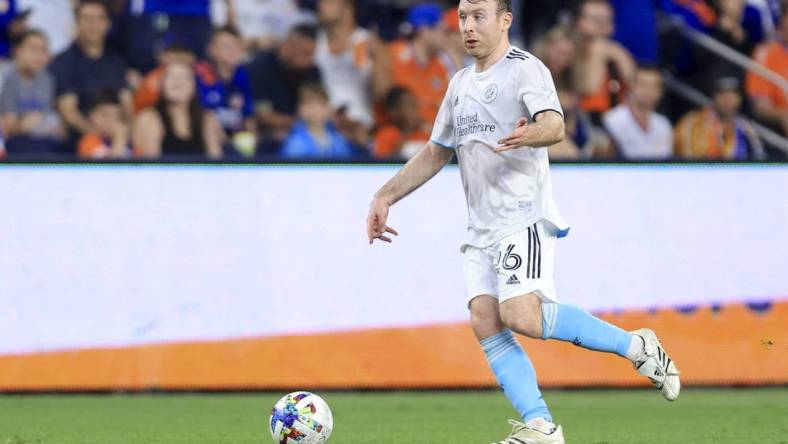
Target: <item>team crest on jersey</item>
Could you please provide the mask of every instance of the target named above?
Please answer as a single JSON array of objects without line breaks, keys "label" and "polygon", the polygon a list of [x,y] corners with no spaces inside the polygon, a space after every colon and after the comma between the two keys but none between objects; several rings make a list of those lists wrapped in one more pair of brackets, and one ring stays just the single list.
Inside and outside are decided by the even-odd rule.
[{"label": "team crest on jersey", "polygon": [[483,92],[481,98],[484,103],[490,103],[494,101],[497,97],[499,91],[497,84],[494,83],[487,86]]}]

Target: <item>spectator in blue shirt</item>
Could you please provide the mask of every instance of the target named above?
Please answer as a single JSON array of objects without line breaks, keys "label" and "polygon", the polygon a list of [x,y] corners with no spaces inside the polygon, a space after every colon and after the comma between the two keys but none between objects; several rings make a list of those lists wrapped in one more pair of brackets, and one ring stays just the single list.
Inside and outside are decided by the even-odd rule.
[{"label": "spectator in blue shirt", "polygon": [[22,14],[19,10],[16,0],[2,0],[0,3],[0,58],[8,58],[10,55],[11,43],[15,36],[24,31],[24,21],[27,11]]},{"label": "spectator in blue shirt", "polygon": [[354,156],[354,151],[348,140],[341,135],[331,121],[333,111],[326,92],[319,84],[306,84],[299,90],[298,119],[282,149],[282,156],[291,159],[346,159]]},{"label": "spectator in blue shirt", "polygon": [[656,9],[653,0],[610,0],[614,10],[615,30],[613,38],[629,50],[637,62],[644,63],[654,63],[658,61],[659,50],[656,20]]},{"label": "spectator in blue shirt", "polygon": [[244,55],[243,42],[237,31],[232,28],[226,27],[215,30],[212,36],[209,47],[209,60],[199,63],[196,68],[198,87],[202,103],[205,108],[214,111],[226,133],[231,136],[242,131],[255,132],[253,97],[249,73],[242,63]]}]

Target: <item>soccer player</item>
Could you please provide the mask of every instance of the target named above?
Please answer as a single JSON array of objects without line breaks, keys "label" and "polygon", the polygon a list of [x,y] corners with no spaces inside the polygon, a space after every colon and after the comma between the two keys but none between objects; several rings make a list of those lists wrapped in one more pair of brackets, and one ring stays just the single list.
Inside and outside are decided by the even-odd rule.
[{"label": "soccer player", "polygon": [[472,328],[502,389],[524,421],[510,421],[514,427],[505,444],[564,443],[562,428],[555,424],[538,387],[534,367],[514,337],[513,332],[529,337],[567,341],[591,350],[614,353],[631,361],[639,373],[649,378],[668,400],[676,400],[680,389],[679,372],[652,330],[642,329],[630,333],[594,317],[574,306],[558,301],[553,280],[554,249],[557,240],[569,231],[552,198],[547,148],[564,138],[564,123],[561,109],[549,70],[531,54],[510,45],[507,34],[513,19],[510,0],[462,0],[459,5],[460,26],[466,49],[476,63],[456,73],[450,83],[434,125],[429,143],[374,195],[367,221],[368,240],[390,242],[397,232],[386,223],[390,207],[429,180],[457,153],[469,214],[467,238],[462,248]]}]

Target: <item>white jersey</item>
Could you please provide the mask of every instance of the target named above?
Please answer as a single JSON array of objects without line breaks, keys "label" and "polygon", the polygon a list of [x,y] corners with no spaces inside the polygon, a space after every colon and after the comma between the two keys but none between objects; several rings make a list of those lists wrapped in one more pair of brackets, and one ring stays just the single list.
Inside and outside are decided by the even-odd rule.
[{"label": "white jersey", "polygon": [[613,139],[621,155],[626,159],[667,159],[673,156],[673,132],[670,122],[665,116],[652,112],[649,117],[648,127],[644,129],[638,122],[628,105],[620,105],[606,113],[603,117],[603,125]]},{"label": "white jersey", "polygon": [[475,72],[474,66],[469,66],[455,74],[450,83],[434,125],[431,140],[436,145],[455,150],[458,156],[469,216],[468,237],[464,245],[485,248],[512,234],[525,230],[538,221],[546,220],[562,233],[566,233],[569,227],[560,215],[553,200],[547,147],[523,147],[499,154],[494,152],[499,140],[511,135],[519,118],[526,117],[532,119],[542,112],[552,110],[563,115],[550,72],[536,57],[515,47],[510,47],[505,56],[484,72]]}]

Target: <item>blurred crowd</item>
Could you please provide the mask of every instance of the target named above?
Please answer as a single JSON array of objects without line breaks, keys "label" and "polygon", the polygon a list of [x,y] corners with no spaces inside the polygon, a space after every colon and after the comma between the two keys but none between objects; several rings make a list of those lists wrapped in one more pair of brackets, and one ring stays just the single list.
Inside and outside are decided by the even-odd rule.
[{"label": "blurred crowd", "polygon": [[[455,2],[431,3],[401,0],[0,0],[0,158],[152,159],[169,158],[334,160],[410,158],[425,144],[451,75],[474,61],[465,54]],[[676,22],[710,37],[788,80],[788,1],[771,0],[514,0],[515,27],[510,34],[514,43],[538,56],[552,72],[566,120],[567,139],[551,150],[551,158],[574,160],[597,159],[663,160],[667,159],[756,160],[784,157],[784,146],[763,140],[758,130],[767,129],[784,138],[788,135],[788,100],[783,86],[693,44],[669,24]],[[667,81],[677,81],[686,88],[710,99],[700,105],[685,95],[667,93]]]}]

